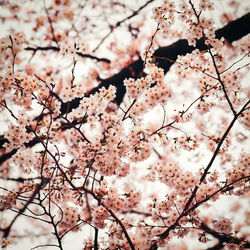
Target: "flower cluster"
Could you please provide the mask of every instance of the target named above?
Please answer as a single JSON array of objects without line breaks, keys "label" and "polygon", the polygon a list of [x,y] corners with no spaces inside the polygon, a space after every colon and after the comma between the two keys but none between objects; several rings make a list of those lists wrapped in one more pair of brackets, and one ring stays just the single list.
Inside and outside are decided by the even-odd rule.
[{"label": "flower cluster", "polygon": [[210,110],[214,105],[213,103],[204,101],[205,100],[201,100],[199,104],[197,106],[197,110],[202,114],[209,112]]},{"label": "flower cluster", "polygon": [[76,84],[72,86],[71,83],[65,83],[63,86],[63,88],[60,94],[61,97],[64,102],[68,102],[72,100],[77,97],[81,97],[83,96],[85,91],[84,90],[83,84]]},{"label": "flower cluster", "polygon": [[158,175],[158,180],[166,184],[171,188],[178,191],[179,195],[184,196],[184,197],[190,193],[190,188],[192,188],[198,181],[197,177],[195,177],[192,173],[187,171],[183,172],[178,165],[178,164],[173,161],[169,161],[167,162],[163,160],[164,161],[158,162],[154,165],[151,168],[151,173],[153,173],[153,175]]},{"label": "flower cluster", "polygon": [[[28,150],[23,150],[19,149],[17,153],[13,156],[11,160],[16,165],[14,166],[19,166],[20,168],[24,170],[25,173],[29,173],[33,170],[35,170],[39,163],[40,163],[39,156],[38,154],[33,154],[33,153],[30,149]],[[33,168],[32,167],[33,165]]]},{"label": "flower cluster", "polygon": [[[74,9],[70,7],[72,2],[79,7],[77,2],[56,0],[44,6],[47,17],[38,17],[33,31],[40,29],[46,20],[48,34],[44,34],[44,45],[39,43],[32,34],[28,43],[40,44],[34,48],[28,47],[19,55],[20,45],[26,41],[21,34],[14,34],[0,40],[0,104],[9,129],[1,137],[1,178],[4,182],[0,188],[8,194],[0,196],[0,211],[7,214],[21,205],[20,213],[40,225],[44,232],[52,232],[61,248],[63,237],[70,232],[79,231],[81,226],[90,226],[92,238],[84,241],[84,249],[154,249],[158,248],[181,249],[180,245],[171,244],[178,238],[186,237],[189,232],[196,231],[194,235],[198,241],[205,243],[209,240],[202,225],[210,225],[214,233],[235,235],[242,232],[245,225],[235,227],[234,223],[228,218],[217,219],[211,214],[205,223],[202,218],[203,209],[217,201],[220,196],[243,195],[250,191],[248,187],[250,154],[242,153],[235,162],[237,152],[242,152],[247,140],[246,128],[250,127],[249,116],[249,102],[250,92],[243,83],[250,41],[242,40],[237,47],[221,39],[216,39],[216,24],[205,12],[214,8],[211,0],[182,1],[178,4],[172,0],[163,0],[161,6],[153,9],[153,18],[158,24],[153,36],[140,32],[145,20],[136,23],[136,17],[147,4],[138,9],[133,15],[134,22],[130,23],[130,17],[120,20],[107,27],[110,31],[101,40],[102,32],[95,34],[100,43],[91,42],[95,56],[88,56],[86,43],[68,43],[87,30],[86,40],[94,34],[85,25],[91,21],[86,16],[84,24],[76,22]],[[88,6],[79,8],[80,21],[85,9],[91,13],[96,6],[111,5],[112,12],[121,9],[125,12],[134,7],[130,0],[121,5],[111,1],[98,5],[99,1],[95,0]],[[3,221],[1,227],[2,235],[12,236],[16,226],[15,217]],[[125,25],[134,41],[127,45],[125,39],[114,41],[117,31]],[[59,20],[65,22],[73,20],[72,31],[60,26]],[[105,46],[109,49],[109,58],[99,57]],[[55,68],[50,65],[52,57],[62,61]],[[29,60],[32,64],[19,57],[34,52]],[[178,38],[177,42],[166,45],[166,39]],[[238,120],[244,127],[232,129]],[[90,58],[88,62],[78,60],[77,56]],[[109,24],[109,12],[105,10],[105,18]],[[1,241],[3,246],[8,245],[8,238]],[[15,7],[10,3],[8,8],[15,13]],[[71,61],[70,69],[62,64]],[[164,232],[168,233],[167,237],[159,236]],[[95,31],[96,22],[90,27]],[[230,25],[221,29],[222,33],[227,29]],[[115,103],[125,96],[121,103]],[[88,71],[86,78],[81,75]],[[238,241],[245,241],[245,236]],[[28,16],[34,13],[29,10]],[[83,66],[83,71],[77,72]]]},{"label": "flower cluster", "polygon": [[14,78],[16,83],[20,90],[21,90],[28,94],[28,93],[33,94],[31,93],[35,92],[39,90],[39,86],[38,81],[35,77],[32,77],[27,75],[23,75],[19,73],[15,73],[17,74],[14,74]]},{"label": "flower cluster", "polygon": [[159,7],[153,9],[153,17],[152,17],[156,22],[160,24],[160,27],[162,31],[166,33],[171,24],[172,24],[175,22],[174,13],[175,6],[174,2],[166,0],[164,0],[162,5]]},{"label": "flower cluster", "polygon": [[1,245],[2,249],[4,249],[14,243],[14,241],[13,240],[8,238],[6,239],[7,238],[2,238],[1,241]]},{"label": "flower cluster", "polygon": [[107,210],[102,206],[98,206],[97,209],[96,207],[92,213],[92,222],[94,226],[100,229],[101,229],[105,228],[106,224],[105,225],[104,220],[108,219],[110,216]]},{"label": "flower cluster", "polygon": [[249,109],[245,111],[242,115],[239,120],[242,125],[248,129],[250,126],[250,111]]},{"label": "flower cluster", "polygon": [[0,195],[0,211],[3,211],[11,208],[16,205],[16,199],[18,195],[17,193],[13,192],[9,192],[8,195]]},{"label": "flower cluster", "polygon": [[136,80],[132,78],[126,79],[124,81],[124,85],[126,86],[127,92],[130,96],[130,97],[134,99],[138,98],[147,87],[151,85],[152,81],[150,81],[149,77],[145,78],[141,78]]},{"label": "flower cluster", "polygon": [[124,177],[128,175],[130,170],[130,164],[128,163],[124,163],[120,164],[120,165],[116,171],[117,176],[120,177]]},{"label": "flower cluster", "polygon": [[79,227],[77,227],[77,223],[79,219],[80,215],[77,210],[77,208],[71,206],[67,206],[63,211],[63,219],[60,223],[59,225],[60,227],[60,235],[64,235],[68,230],[72,230],[75,231],[79,230]]},{"label": "flower cluster", "polygon": [[74,43],[74,45],[67,43],[65,43],[61,44],[60,49],[60,54],[63,56],[67,55],[74,56],[75,56],[77,52],[83,54],[85,54],[87,52],[88,48],[87,44],[83,42],[79,42],[81,43]]},{"label": "flower cluster", "polygon": [[234,165],[233,170],[227,171],[227,179],[229,183],[231,183],[243,177],[249,176],[250,172],[248,166],[249,168],[250,162],[250,155],[245,153],[243,153],[242,155],[241,153],[239,160],[238,159],[238,164]]},{"label": "flower cluster", "polygon": [[[88,239],[84,240],[84,246],[83,250],[92,250],[94,246],[94,242],[93,242],[92,238],[89,237]],[[99,248],[99,243],[98,246]]]},{"label": "flower cluster", "polygon": [[[125,237],[124,233],[118,223],[113,223],[108,227],[109,233],[108,241],[109,243],[109,249],[115,250],[117,247],[118,246],[124,249],[130,249],[130,247]],[[136,237],[132,232],[130,233],[129,233],[131,241],[132,241],[134,246],[135,246],[135,249],[145,249],[139,247],[142,246],[144,239],[140,239],[136,233]],[[123,225],[127,228],[129,228],[134,222],[133,218],[132,220],[125,218],[121,221],[123,221]]]},{"label": "flower cluster", "polygon": [[136,207],[139,203],[141,199],[141,192],[139,192],[134,190],[130,190],[124,194],[126,198],[125,200],[126,202],[126,208],[136,208]]},{"label": "flower cluster", "polygon": [[16,32],[12,34],[11,35],[0,39],[0,48],[2,52],[7,49],[12,47],[14,44],[14,46],[18,46],[25,42],[26,40],[24,33],[18,32]]},{"label": "flower cluster", "polygon": [[165,33],[169,33],[169,27],[175,23],[175,15],[177,15],[182,22],[186,20],[187,28],[185,34],[186,39],[187,39],[190,46],[196,46],[196,41],[204,36],[208,39],[206,43],[211,45],[217,48],[222,48],[222,42],[215,38],[215,30],[213,27],[213,21],[210,19],[206,19],[205,17],[201,17],[198,13],[202,13],[207,10],[211,11],[214,9],[213,2],[205,0],[200,1],[199,8],[195,7],[192,2],[189,2],[190,6],[189,6],[184,2],[180,3],[179,6],[180,11],[177,10],[174,2],[168,0],[164,0],[161,6],[153,9],[153,19],[160,25],[160,29]]},{"label": "flower cluster", "polygon": [[[31,133],[28,133],[26,132],[24,127],[15,126],[16,125],[11,124],[10,126],[9,124],[8,130],[4,133],[4,137],[10,142],[4,145],[10,149],[15,148],[24,147],[24,143],[29,142],[33,137]],[[22,126],[26,125],[25,120],[20,122],[24,125]]]},{"label": "flower cluster", "polygon": [[223,218],[219,220],[214,220],[213,222],[213,226],[215,230],[221,233],[230,234],[231,234],[232,230],[232,222],[231,220],[226,218]]},{"label": "flower cluster", "polygon": [[117,148],[114,147],[113,149],[115,149],[115,152],[112,152],[111,155],[107,154],[111,152],[108,147],[106,150],[106,154],[104,155],[97,155],[95,159],[95,164],[94,162],[93,167],[99,171],[102,175],[106,176],[110,176],[115,174],[115,172],[119,165],[120,161],[120,160],[117,156],[118,152]]},{"label": "flower cluster", "polygon": [[[81,101],[80,102],[80,106],[75,109],[73,109],[71,113],[70,112],[68,118],[71,122],[72,121],[76,118],[80,118],[84,116],[84,114],[89,116],[94,115],[92,118],[93,120],[94,118],[93,122],[97,120],[99,120],[99,118],[98,114],[104,113],[105,110],[113,99],[115,98],[116,94],[116,88],[112,85],[110,85],[108,89],[102,87],[99,91],[94,94],[89,96],[90,97],[83,97]],[[64,92],[67,96],[67,100],[73,98],[77,97],[74,92],[73,89],[68,88],[69,91]]]},{"label": "flower cluster", "polygon": [[250,46],[250,40],[248,36],[245,36],[247,37],[242,38],[239,43],[240,43],[239,46],[241,54],[248,54],[249,56]]},{"label": "flower cluster", "polygon": [[164,74],[163,70],[159,68],[152,64],[146,64],[150,72],[145,78],[141,78],[135,81],[134,79],[127,79],[123,81],[125,85],[128,93],[133,99],[135,99],[134,103],[129,111],[129,113],[132,117],[136,117],[144,115],[148,110],[153,108],[158,104],[166,104],[167,100],[172,97],[172,90],[164,84]]},{"label": "flower cluster", "polygon": [[120,212],[124,210],[125,200],[122,198],[120,196],[115,188],[110,188],[107,192],[106,197],[105,195],[104,202],[105,206],[106,206],[110,209],[114,210],[115,211],[120,211]]}]

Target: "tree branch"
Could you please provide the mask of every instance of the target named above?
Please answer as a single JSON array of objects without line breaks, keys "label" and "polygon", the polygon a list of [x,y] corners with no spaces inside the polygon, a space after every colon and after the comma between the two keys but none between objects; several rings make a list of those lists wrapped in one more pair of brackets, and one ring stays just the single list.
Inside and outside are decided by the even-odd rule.
[{"label": "tree branch", "polygon": [[[111,85],[114,85],[117,89],[115,101],[119,104],[121,103],[126,92],[126,88],[123,83],[124,79],[129,78],[139,78],[143,73],[143,61],[140,57],[139,59],[133,62],[127,66],[123,68],[120,72],[108,78],[101,81],[99,85],[86,94],[86,96],[96,93],[102,86],[107,88]],[[154,54],[156,58],[155,62],[157,66],[163,68],[165,73],[165,75],[179,55],[185,55],[191,52],[197,48],[201,50],[207,49],[203,39],[198,40],[196,48],[188,45],[188,40],[182,39],[168,46],[157,49]],[[216,38],[221,39],[219,38],[224,37],[227,41],[231,43],[241,38],[250,33],[250,13],[247,14],[236,20],[231,22],[222,28],[216,31]],[[61,110],[61,115],[65,114],[68,107],[68,112],[72,111],[72,109],[76,108],[80,105],[81,98],[76,98],[71,101],[66,103],[62,103]],[[7,154],[3,154],[0,158],[0,164],[14,155],[17,150],[16,148]],[[49,47],[36,47],[40,50],[47,50],[51,49],[57,51],[60,49],[56,47],[51,46]],[[3,143],[7,141],[1,136],[0,145],[1,150]],[[32,141],[29,146],[35,145],[38,141]],[[37,50],[34,48],[26,48],[26,50]],[[165,58],[171,59],[167,61]]]},{"label": "tree branch", "polygon": [[[60,48],[53,46],[49,46],[41,47],[43,46],[38,46],[36,47],[27,47],[23,50],[32,51],[34,52],[32,53],[36,53],[38,51],[46,51],[51,50],[59,52],[60,50]],[[95,60],[99,62],[103,62],[110,63],[111,61],[109,59],[105,58],[101,58],[88,54],[84,54],[80,52],[76,52],[77,55],[84,58],[89,58]]]}]

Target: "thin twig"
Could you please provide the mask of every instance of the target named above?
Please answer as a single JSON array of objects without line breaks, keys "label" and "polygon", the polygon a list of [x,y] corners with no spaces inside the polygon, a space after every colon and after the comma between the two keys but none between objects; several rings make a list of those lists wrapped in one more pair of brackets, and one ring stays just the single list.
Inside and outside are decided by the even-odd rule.
[{"label": "thin twig", "polygon": [[94,52],[99,49],[99,48],[104,41],[111,35],[113,31],[121,25],[121,24],[137,15],[137,14],[149,4],[154,1],[152,0],[147,1],[146,3],[136,10],[132,12],[132,14],[125,18],[117,22],[116,23],[115,25],[111,25],[110,27],[110,31],[106,34],[98,44],[94,50],[92,51]]}]

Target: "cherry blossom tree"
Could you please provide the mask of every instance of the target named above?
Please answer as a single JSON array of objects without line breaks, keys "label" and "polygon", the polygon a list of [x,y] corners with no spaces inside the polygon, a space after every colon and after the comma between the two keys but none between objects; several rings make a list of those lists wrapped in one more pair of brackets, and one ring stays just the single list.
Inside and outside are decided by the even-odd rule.
[{"label": "cherry blossom tree", "polygon": [[29,249],[65,249],[65,242],[78,234],[81,239],[81,245],[71,245],[75,249],[236,249],[250,248],[249,227],[249,153],[250,99],[249,76],[250,17],[248,1],[234,0],[217,1],[207,0],[154,1],[76,0],[12,1],[2,0],[0,7],[1,27],[4,34],[0,41],[0,103],[1,109],[0,204],[1,218],[0,222],[1,244],[3,249],[18,245],[24,236],[39,240],[37,244],[30,243]]}]

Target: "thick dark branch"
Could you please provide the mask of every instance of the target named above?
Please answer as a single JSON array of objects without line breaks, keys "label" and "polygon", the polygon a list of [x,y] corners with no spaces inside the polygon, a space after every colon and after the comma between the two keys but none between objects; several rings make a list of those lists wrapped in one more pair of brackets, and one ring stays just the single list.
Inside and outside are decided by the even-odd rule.
[{"label": "thick dark branch", "polygon": [[239,245],[244,248],[250,248],[250,243],[248,242],[246,242],[242,239],[235,237],[232,236],[224,233],[221,233],[209,228],[208,226],[203,223],[202,222],[201,229],[203,230],[219,240],[219,242],[213,247],[207,249],[207,250],[218,249],[222,249],[224,246],[223,242],[224,243],[231,243]]},{"label": "thick dark branch", "polygon": [[107,79],[101,81],[101,83],[95,88],[90,91],[87,95],[88,96],[95,93],[102,87],[108,88],[110,85],[114,85],[117,89],[116,95],[116,99],[117,105],[121,103],[126,92],[126,88],[123,83],[123,80],[127,78],[137,78],[141,76],[142,76],[143,63],[142,59],[138,59],[138,60],[130,64],[126,67],[124,68],[118,73]]},{"label": "thick dark branch", "polygon": [[21,183],[24,183],[26,181],[30,181],[34,180],[41,179],[41,177],[27,178],[21,178],[23,177],[15,178],[6,178],[8,179],[0,177],[0,179],[8,181],[13,181]]},{"label": "thick dark branch", "polygon": [[[208,49],[204,42],[204,38],[197,41],[196,47],[190,46],[189,47],[187,39],[182,39],[168,46],[160,48],[155,51],[154,56],[163,58],[162,59],[156,58],[156,63],[159,67],[163,68],[165,73],[169,70],[170,66],[174,63],[179,55],[182,56],[192,52],[195,49],[204,50]],[[239,39],[250,33],[250,13],[247,14],[236,20],[231,22],[222,28],[215,32],[217,40],[223,37],[230,43]]]},{"label": "thick dark branch", "polygon": [[[126,92],[126,89],[123,83],[124,79],[129,78],[137,78],[143,75],[143,62],[141,58],[125,67],[118,73],[109,78],[102,80],[98,86],[90,91],[87,95],[88,96],[97,92],[103,86],[107,88],[111,85],[113,85],[117,88],[116,99],[117,104],[121,103]],[[163,68],[166,74],[171,66],[175,61],[179,55],[185,55],[193,51],[196,48],[188,45],[188,40],[183,39],[176,42],[171,45],[157,49],[154,54],[156,58],[156,63],[159,67]],[[241,38],[250,33],[250,13],[249,13],[236,20],[231,22],[222,28],[216,31],[216,37],[219,38],[224,37],[227,41],[231,43]],[[77,108],[79,106],[81,98],[76,98],[70,102],[66,103],[62,103],[61,110],[61,115],[64,115],[67,111],[71,112],[73,108]],[[32,50],[36,53],[36,50],[50,50],[59,51],[59,48],[52,46],[47,47],[41,47],[33,48],[29,47],[25,50]],[[3,154],[0,158],[0,164],[11,157],[15,152],[13,151],[7,154]],[[203,39],[200,39],[197,43],[197,47],[199,50],[203,50],[207,49]],[[3,141],[0,139],[0,148],[2,148],[2,142],[6,142],[2,137]],[[100,59],[92,58],[98,60],[102,60],[103,58]],[[87,55],[83,55],[84,57],[88,57]]]},{"label": "thick dark branch", "polygon": [[[167,73],[171,66],[176,60],[179,55],[185,55],[192,52],[196,48],[202,51],[207,49],[204,39],[197,40],[197,46],[195,47],[188,45],[188,41],[186,39],[182,39],[168,46],[159,48],[154,52],[155,61],[156,65],[164,70],[165,73]],[[143,66],[143,62],[141,58],[124,68],[117,74],[109,78],[102,81],[99,86],[93,89],[90,93],[95,93],[98,89],[104,86],[107,87],[112,84],[117,87],[117,95],[116,100],[117,104],[121,103],[126,92],[126,88],[123,84],[124,79],[130,77],[137,78],[142,75]],[[216,31],[216,38],[221,39],[219,38],[224,37],[227,41],[231,43],[241,38],[250,33],[250,13],[249,13],[236,20],[231,22],[222,28]]]},{"label": "thick dark branch", "polygon": [[250,20],[250,13],[248,13],[236,20],[231,22],[222,28],[217,30],[216,33],[216,37],[219,38],[223,37],[230,43],[240,39],[250,33],[250,24],[249,26]]},{"label": "thick dark branch", "polygon": [[17,151],[17,149],[13,149],[13,150],[7,153],[3,153],[0,157],[0,165],[6,161],[7,160],[11,158]]},{"label": "thick dark branch", "polygon": [[[203,50],[208,49],[204,42],[204,39],[200,39],[197,43],[196,48],[188,45],[188,41],[186,39],[182,39],[168,46],[157,49],[154,54],[155,60],[156,65],[164,69],[165,74],[176,60],[179,55],[185,55],[191,52],[195,49]],[[87,95],[93,94],[99,89],[103,86],[107,88],[109,85],[113,85],[117,87],[116,100],[117,104],[121,103],[126,92],[126,88],[123,84],[124,79],[132,77],[133,78],[139,78],[142,74],[143,66],[143,62],[141,58],[140,58],[124,68],[118,73],[111,77],[101,81],[101,83],[95,88],[90,91]],[[219,40],[222,36],[230,43],[241,38],[250,33],[250,13],[249,13],[236,20],[231,22],[222,28],[216,31],[216,36]],[[80,98],[76,98],[70,102],[68,110],[70,112],[74,108],[78,106],[80,102]],[[49,47],[37,47],[38,50],[54,50],[58,52],[59,48],[51,46]],[[66,111],[65,111],[68,104],[62,105],[62,116]],[[92,58],[100,61],[109,60],[102,58]],[[31,50],[36,51],[36,48],[26,48],[26,50]],[[84,57],[89,57],[89,55],[81,55]]]},{"label": "thick dark branch", "polygon": [[94,241],[94,250],[98,250],[98,232],[99,232],[97,228],[95,228],[95,232]]}]

